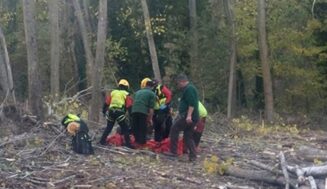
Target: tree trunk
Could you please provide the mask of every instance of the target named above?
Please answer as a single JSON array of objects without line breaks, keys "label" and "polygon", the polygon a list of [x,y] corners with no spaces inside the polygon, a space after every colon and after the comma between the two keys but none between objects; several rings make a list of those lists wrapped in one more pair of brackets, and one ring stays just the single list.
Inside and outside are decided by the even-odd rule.
[{"label": "tree trunk", "polygon": [[152,65],[154,73],[155,78],[160,81],[161,81],[161,77],[159,65],[158,61],[157,54],[152,31],[150,17],[148,8],[146,0],[141,0],[142,7],[144,16],[145,27],[148,44],[150,52]]},{"label": "tree trunk", "polygon": [[101,107],[101,85],[103,69],[104,65],[105,47],[106,36],[107,22],[107,0],[100,0],[99,5],[99,12],[98,29],[97,38],[96,57],[95,64],[92,68],[92,77],[92,87],[93,85],[92,92],[92,97],[89,118],[92,122],[98,122],[99,120],[99,111]]},{"label": "tree trunk", "polygon": [[60,78],[59,66],[60,54],[60,40],[59,19],[59,4],[58,0],[50,0],[48,1],[49,11],[50,26],[51,44],[51,58],[50,62],[51,66],[51,70],[50,75],[51,73],[51,79],[50,83],[51,87],[51,94],[55,96],[53,97],[58,100],[60,88],[59,78]]},{"label": "tree trunk", "polygon": [[230,0],[224,0],[225,11],[226,11],[227,16],[227,20],[230,26],[230,35],[231,33],[230,42],[230,69],[229,78],[228,97],[227,117],[230,118],[233,116],[233,112],[235,108],[236,100],[236,86],[235,88],[236,80],[236,74],[235,70],[236,60],[236,41],[234,16],[232,8],[230,2]]},{"label": "tree trunk", "polygon": [[[199,76],[199,70],[197,69],[201,69],[203,68],[196,66],[199,64],[198,59],[198,42],[197,23],[197,19],[196,4],[196,0],[190,0],[188,1],[189,9],[190,24],[191,40],[191,45],[189,53],[190,57],[190,62],[191,74],[194,79],[197,76]],[[201,81],[200,78],[199,81]]]},{"label": "tree trunk", "polygon": [[35,12],[35,2],[30,0],[23,0],[24,25],[25,29],[25,36],[27,52],[28,72],[28,102],[30,110],[33,114],[38,116],[42,119],[43,118],[42,103],[42,89],[39,70],[37,52],[36,29],[36,24],[33,13]]},{"label": "tree trunk", "polygon": [[83,17],[80,5],[78,1],[79,0],[71,0],[73,1],[73,5],[75,10],[75,14],[77,18],[81,32],[84,45],[85,55],[86,53],[86,59],[87,63],[86,70],[87,79],[86,80],[88,86],[92,77],[92,68],[94,60],[94,58],[92,54],[90,39],[88,38],[88,34],[87,29],[84,18]]},{"label": "tree trunk", "polygon": [[91,18],[89,12],[89,0],[83,0],[83,11],[85,15],[85,18],[87,30],[89,32],[94,32],[95,28],[93,22],[91,22]]},{"label": "tree trunk", "polygon": [[258,35],[260,56],[260,60],[262,65],[262,71],[264,83],[264,87],[265,109],[265,119],[269,122],[273,121],[273,114],[274,110],[273,105],[273,97],[272,86],[272,82],[268,57],[268,47],[267,43],[266,24],[266,10],[265,12],[266,5],[265,0],[258,0]]},{"label": "tree trunk", "polygon": [[[0,76],[0,78],[4,78],[1,80],[4,81],[3,88],[6,93],[6,95],[8,95],[11,97],[7,100],[12,101],[16,104],[16,102],[14,90],[14,86],[12,72],[9,57],[6,42],[5,37],[3,33],[1,26],[0,29],[0,33],[1,47],[4,57],[4,66],[0,66],[3,70],[3,77]],[[0,73],[2,73],[1,71]]]}]

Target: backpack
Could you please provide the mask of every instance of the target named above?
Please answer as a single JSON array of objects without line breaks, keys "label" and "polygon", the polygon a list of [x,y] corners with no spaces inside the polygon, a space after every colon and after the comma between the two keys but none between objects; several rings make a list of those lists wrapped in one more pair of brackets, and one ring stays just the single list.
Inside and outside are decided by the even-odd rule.
[{"label": "backpack", "polygon": [[72,148],[74,152],[81,154],[94,154],[94,150],[92,146],[91,140],[89,136],[86,132],[81,131],[77,133],[75,134],[77,135],[73,136],[72,143]]}]

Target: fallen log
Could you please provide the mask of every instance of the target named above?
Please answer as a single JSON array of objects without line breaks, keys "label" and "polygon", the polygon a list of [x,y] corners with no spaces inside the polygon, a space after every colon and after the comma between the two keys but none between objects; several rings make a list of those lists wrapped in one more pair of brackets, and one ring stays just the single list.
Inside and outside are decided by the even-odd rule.
[{"label": "fallen log", "polygon": [[17,141],[24,140],[30,138],[35,136],[33,136],[27,135],[27,133],[23,133],[23,134],[12,137],[13,138],[9,140],[0,144],[0,148],[6,145],[11,143],[15,143]]},{"label": "fallen log", "polygon": [[290,180],[289,175],[287,171],[286,165],[287,167],[287,165],[283,151],[282,153],[281,151],[279,155],[280,161],[280,162],[283,174],[285,179],[286,185],[285,184],[285,189],[289,189]]},{"label": "fallen log", "polygon": [[278,166],[278,163],[277,165],[273,167],[262,163],[254,160],[248,160],[247,162],[250,164],[262,169],[266,170],[274,174],[283,174],[283,172],[275,168],[279,167]]},{"label": "fallen log", "polygon": [[295,173],[298,177],[302,176],[307,177],[305,176],[322,177],[326,177],[327,173],[327,165],[321,165],[323,166],[319,166],[303,167],[301,168],[297,166],[287,166],[288,171]]},{"label": "fallen log", "polygon": [[[259,181],[264,182],[269,184],[281,186],[281,187],[286,185],[286,181],[284,177],[280,175],[275,175],[268,171],[248,170],[243,169],[233,166],[229,166],[225,172],[226,175],[235,176],[233,177],[243,178],[254,181]],[[295,179],[290,179],[289,184],[290,188],[296,188],[296,183]]]},{"label": "fallen log", "polygon": [[317,160],[323,161],[327,161],[327,151],[315,148],[311,146],[300,146],[297,153],[299,157],[300,157],[308,161],[313,161],[319,159]]}]

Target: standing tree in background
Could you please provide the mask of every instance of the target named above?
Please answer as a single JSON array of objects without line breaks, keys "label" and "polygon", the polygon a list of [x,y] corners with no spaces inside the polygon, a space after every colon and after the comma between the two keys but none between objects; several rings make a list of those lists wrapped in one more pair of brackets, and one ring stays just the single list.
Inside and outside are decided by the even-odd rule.
[{"label": "standing tree in background", "polygon": [[50,28],[51,44],[51,55],[50,59],[51,70],[50,74],[51,74],[50,78],[51,94],[54,95],[56,99],[59,97],[60,84],[59,82],[60,74],[59,70],[60,50],[60,43],[59,16],[59,1],[57,0],[50,0],[48,1],[49,13]]},{"label": "standing tree in background", "polygon": [[33,114],[38,116],[42,119],[43,118],[42,103],[42,88],[41,83],[40,76],[37,53],[36,28],[36,24],[33,13],[35,13],[35,1],[27,0],[23,0],[24,25],[25,31],[25,36],[27,52],[28,72],[28,102],[30,110]]},{"label": "standing tree in background", "polygon": [[90,85],[90,83],[92,76],[92,68],[94,60],[94,59],[91,48],[91,44],[90,40],[88,36],[88,29],[87,29],[85,20],[83,17],[82,11],[78,0],[72,0],[75,11],[75,15],[76,15],[81,32],[86,59],[87,63],[86,64],[86,75],[87,85]]},{"label": "standing tree in background", "polygon": [[151,57],[151,61],[155,78],[160,81],[161,81],[161,75],[158,61],[156,49],[154,41],[153,34],[151,26],[151,22],[149,13],[148,6],[146,0],[141,0],[142,8],[144,16],[145,27],[147,39],[149,47]]},{"label": "standing tree in background", "polygon": [[107,28],[107,0],[100,0],[99,5],[98,29],[97,38],[96,57],[95,62],[93,67],[92,65],[92,97],[89,115],[89,120],[93,121],[91,124],[94,122],[98,122],[99,120],[99,112],[101,104],[101,87],[104,63],[105,49],[106,34]]},{"label": "standing tree in background", "polygon": [[236,99],[236,85],[235,87],[236,81],[235,67],[236,63],[236,40],[235,27],[234,14],[232,9],[230,0],[224,0],[224,5],[228,23],[230,28],[230,36],[231,34],[230,41],[230,55],[229,62],[230,60],[229,81],[228,89],[227,116],[229,118],[231,118],[233,114],[233,110],[235,109]]},{"label": "standing tree in background", "polygon": [[269,122],[273,121],[273,111],[274,113],[273,104],[273,97],[272,86],[272,82],[268,57],[267,32],[266,34],[266,5],[265,0],[258,0],[258,6],[257,4],[258,12],[257,22],[258,24],[258,41],[259,45],[260,59],[262,67],[263,85],[264,89],[265,109],[265,119]]},{"label": "standing tree in background", "polygon": [[200,67],[196,66],[199,64],[198,59],[198,43],[197,24],[197,17],[196,4],[196,0],[189,0],[188,2],[189,8],[190,26],[191,40],[190,38],[191,44],[189,45],[191,45],[189,53],[190,57],[190,63],[191,73],[192,77],[198,76],[199,70],[196,70]]},{"label": "standing tree in background", "polygon": [[8,53],[6,41],[1,26],[0,28],[0,50],[1,48],[0,54],[1,52],[0,57],[2,57],[4,58],[0,60],[0,69],[1,67],[0,76],[1,81],[0,84],[0,88],[2,88],[4,92],[6,92],[5,97],[6,95],[5,99],[9,96],[10,98],[8,99],[10,103],[11,101],[16,104],[16,99],[14,89],[13,79],[11,67]]}]

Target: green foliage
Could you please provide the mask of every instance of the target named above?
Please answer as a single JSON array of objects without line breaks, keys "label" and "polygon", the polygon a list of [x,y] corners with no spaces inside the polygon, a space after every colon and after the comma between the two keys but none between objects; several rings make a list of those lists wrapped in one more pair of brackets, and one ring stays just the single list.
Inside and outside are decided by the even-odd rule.
[{"label": "green foliage", "polygon": [[[267,29],[269,49],[269,61],[272,73],[275,108],[277,112],[321,112],[326,110],[327,104],[327,17],[325,9],[326,2],[316,2],[314,18],[311,13],[312,1],[284,0],[267,2]],[[173,75],[182,72],[189,74],[199,90],[201,98],[205,100],[210,110],[216,110],[225,111],[227,104],[227,93],[229,77],[230,27],[226,20],[226,15],[222,1],[213,1],[209,0],[197,1],[198,63],[190,66],[190,48],[194,39],[190,32],[189,19],[188,1],[153,0],[148,2],[153,33],[156,46],[160,70],[168,87],[173,88]],[[113,86],[116,80],[123,77],[129,80],[133,91],[138,89],[140,80],[144,77],[152,77],[153,73],[144,25],[143,14],[140,1],[130,0],[112,0],[108,5],[108,25],[103,85]],[[256,1],[248,0],[234,1],[232,8],[235,16],[237,51],[237,74],[237,94],[244,97],[246,104],[245,108],[258,111],[258,96],[263,96],[263,85],[257,81],[262,76],[257,41],[258,36],[256,23],[257,9]],[[85,76],[85,54],[82,40],[76,18],[71,4],[65,2],[60,5],[62,15],[60,15],[61,37],[63,43],[61,47],[61,90],[70,95],[86,87],[84,82]],[[25,42],[22,6],[20,0],[2,0],[0,14],[0,23],[5,34],[14,77],[16,94],[20,100],[25,100],[27,92],[27,59]],[[47,0],[36,1],[35,17],[37,24],[38,55],[44,95],[49,93],[50,68],[50,37]],[[89,36],[92,42],[92,51],[95,51],[96,28],[98,11],[98,1],[88,1],[88,7],[91,30]],[[76,102],[66,102],[61,104],[63,111],[76,111],[80,107],[74,108]],[[52,101],[45,96],[45,103]],[[267,133],[266,129],[258,132]],[[240,82],[243,86],[241,90]]]},{"label": "green foliage", "polygon": [[211,174],[217,174],[224,175],[224,174],[229,167],[234,164],[234,160],[233,158],[229,158],[224,161],[219,160],[218,156],[212,155],[210,157],[206,157],[203,162],[203,167],[205,172]]},{"label": "green foliage", "polygon": [[216,174],[218,171],[218,162],[219,158],[217,156],[213,155],[210,158],[208,157],[207,156],[203,162],[203,167],[205,171],[206,172],[210,174]]},{"label": "green foliage", "polygon": [[236,131],[235,137],[240,137],[245,136],[246,133],[250,133],[252,135],[258,137],[263,137],[268,136],[273,134],[284,133],[288,133],[292,135],[298,135],[300,131],[297,125],[295,124],[286,124],[284,120],[280,118],[280,119],[277,123],[272,125],[268,125],[263,122],[259,123],[257,123],[251,120],[245,116],[241,116],[241,118],[237,118],[232,120],[232,122]]}]

